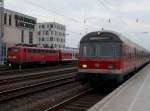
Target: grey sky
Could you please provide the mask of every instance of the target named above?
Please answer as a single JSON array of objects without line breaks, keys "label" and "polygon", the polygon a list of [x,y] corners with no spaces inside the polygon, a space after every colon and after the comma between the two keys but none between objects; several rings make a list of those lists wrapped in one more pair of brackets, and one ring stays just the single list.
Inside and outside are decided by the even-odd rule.
[{"label": "grey sky", "polygon": [[[150,43],[149,45],[150,40],[150,0],[75,0],[23,0],[5,0],[5,6],[6,8],[21,12],[35,17],[38,19],[38,22],[51,22],[53,21],[61,23],[66,25],[67,29],[67,33],[70,35],[67,35],[67,46],[77,47],[78,43],[79,42],[81,37],[87,32],[92,31],[99,30],[103,27],[104,29],[117,31],[122,33],[132,40],[142,45],[148,49],[150,49]],[[148,34],[142,33],[143,32],[149,32]],[[138,17],[138,23],[135,22]],[[111,23],[109,23],[109,19],[111,19]]]}]

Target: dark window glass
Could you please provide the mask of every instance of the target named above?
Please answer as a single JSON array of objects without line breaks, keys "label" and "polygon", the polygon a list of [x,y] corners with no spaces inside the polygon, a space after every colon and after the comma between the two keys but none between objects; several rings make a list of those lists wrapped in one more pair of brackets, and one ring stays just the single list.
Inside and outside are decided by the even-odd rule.
[{"label": "dark window glass", "polygon": [[32,49],[33,53],[36,53],[36,49]]},{"label": "dark window glass", "polygon": [[46,39],[42,38],[42,42],[43,41]]},{"label": "dark window glass", "polygon": [[48,53],[51,53],[51,50],[48,50]]},{"label": "dark window glass", "polygon": [[41,35],[41,33],[42,32],[38,31],[38,35]]},{"label": "dark window glass", "polygon": [[27,49],[28,54],[29,53],[32,53],[32,49]]},{"label": "dark window glass", "polygon": [[46,35],[50,34],[48,33],[50,32],[46,31]]},{"label": "dark window glass", "polygon": [[6,26],[7,22],[7,13],[5,13],[4,16],[4,23]]},{"label": "dark window glass", "polygon": [[53,28],[53,24],[50,24],[50,27]]},{"label": "dark window glass", "polygon": [[14,52],[18,52],[20,50],[17,48],[12,48],[11,51]]},{"label": "dark window glass", "polygon": [[87,57],[119,57],[121,54],[121,44],[117,43],[105,43],[99,42],[101,43],[96,42],[98,43],[87,43],[81,44],[80,51],[80,56]]},{"label": "dark window glass", "polygon": [[42,24],[42,28],[45,28],[44,24],[43,26]]},{"label": "dark window glass", "polygon": [[24,43],[24,30],[22,30],[21,33],[21,43]]},{"label": "dark window glass", "polygon": [[29,32],[29,44],[33,44],[33,32]]},{"label": "dark window glass", "polygon": [[12,17],[13,16],[9,15],[9,26],[11,26],[12,22]]},{"label": "dark window glass", "polygon": [[53,37],[50,37],[50,41],[53,41]]}]

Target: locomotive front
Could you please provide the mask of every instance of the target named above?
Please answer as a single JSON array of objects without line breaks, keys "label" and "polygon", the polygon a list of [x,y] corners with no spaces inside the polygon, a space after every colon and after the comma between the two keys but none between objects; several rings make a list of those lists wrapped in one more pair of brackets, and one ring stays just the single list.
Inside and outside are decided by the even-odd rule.
[{"label": "locomotive front", "polygon": [[120,38],[115,34],[111,32],[106,32],[102,31],[104,32],[93,32],[86,35],[81,39],[80,44],[80,51],[78,65],[78,79],[83,82],[84,81],[90,81],[94,80],[94,81],[102,79],[110,79],[114,77],[119,74],[119,76],[122,72],[122,61],[121,63],[122,57],[122,42]]}]

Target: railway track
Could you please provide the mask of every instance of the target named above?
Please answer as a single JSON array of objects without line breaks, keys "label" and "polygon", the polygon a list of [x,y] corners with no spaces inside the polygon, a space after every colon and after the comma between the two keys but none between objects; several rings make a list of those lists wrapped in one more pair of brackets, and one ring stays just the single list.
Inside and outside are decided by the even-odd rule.
[{"label": "railway track", "polygon": [[71,67],[76,67],[76,65],[72,64],[74,65],[70,64],[72,65],[68,64],[70,65],[62,65],[54,66],[50,66],[42,67],[44,66],[40,67],[29,68],[21,69],[12,69],[8,67],[4,67],[3,66],[4,70],[2,68],[2,71],[0,67],[0,76],[3,75],[15,74],[19,73],[20,75],[20,73],[31,72],[36,72],[48,70],[52,70],[57,69]]},{"label": "railway track", "polygon": [[[4,108],[2,104],[0,109],[2,111],[49,111],[53,110],[64,111],[64,110],[71,111],[84,111],[86,110],[95,104],[112,91],[113,90],[105,91],[103,89],[101,90],[107,93],[99,92],[95,91],[89,87],[81,87],[80,83],[79,85],[79,88],[72,85],[73,83],[77,83],[75,81],[75,75],[73,74],[63,74],[65,75],[53,77],[51,80],[41,83],[15,89],[1,92],[0,95],[0,103],[4,104]],[[53,89],[57,90],[50,96],[49,93],[52,92]],[[59,90],[58,91],[59,87],[65,86],[66,84],[66,88],[66,89],[63,88]],[[71,85],[69,90],[69,87],[67,85]],[[107,86],[103,88],[106,89]],[[72,91],[69,91],[71,88]],[[40,95],[44,95],[43,97]],[[67,97],[67,101],[66,99]],[[6,110],[5,108],[6,106]]]},{"label": "railway track", "polygon": [[87,89],[82,92],[79,93],[75,95],[70,98],[63,101],[51,107],[49,107],[43,111],[85,111],[92,107],[94,105],[101,100],[116,88],[117,88],[118,85],[117,84],[111,85],[113,84],[106,84],[108,83],[104,84],[103,85],[101,90],[98,90],[90,88]]},{"label": "railway track", "polygon": [[3,71],[9,70],[10,68],[4,65],[2,66],[0,66],[0,72]]},{"label": "railway track", "polygon": [[48,104],[52,106],[63,100],[69,97],[70,97],[71,93],[73,95],[78,93],[86,89],[86,87],[82,86],[78,83],[74,81],[75,82],[69,82],[65,84],[61,85],[59,85],[56,87],[51,87],[47,89],[43,90],[37,92],[24,95],[20,96],[4,101],[0,102],[0,111],[43,111]]},{"label": "railway track", "polygon": [[107,95],[103,94],[101,94],[95,93],[93,89],[90,88],[86,90],[66,100],[49,108],[43,111],[85,111],[95,104]]},{"label": "railway track", "polygon": [[[36,99],[31,102],[31,104],[26,103],[26,104],[24,103],[26,101],[26,96],[29,100],[32,100],[32,95],[35,95],[35,98],[36,98],[42,94],[42,95],[46,95],[44,93],[48,90],[51,92],[51,89],[54,89],[58,87],[60,87],[64,85],[68,85],[74,83],[76,79],[75,79],[76,77],[77,68],[76,67],[63,68],[63,69],[55,69],[50,71],[41,71],[42,72],[22,73],[23,74],[5,75],[5,76],[0,76],[0,102],[1,104],[4,104],[5,107],[8,107],[8,109],[5,110],[5,108],[0,108],[1,111],[32,111],[35,107],[37,110],[43,111],[43,108],[45,111],[58,110],[58,111],[68,110],[68,111],[84,111],[102,99],[102,98],[105,97],[108,93],[107,94],[104,94],[104,93],[95,93],[93,90],[94,90],[88,87],[88,88],[79,88],[80,91],[77,91],[77,88],[76,91],[73,91],[67,94],[64,97],[63,88],[62,91],[60,91],[60,94],[58,94],[58,97],[56,97],[56,99],[54,99],[54,102],[53,99],[43,99],[43,98],[38,99],[38,101]],[[24,98],[24,102],[23,99],[21,99],[21,103],[23,104],[24,103],[24,105],[16,107],[16,109],[14,108],[14,110],[8,107],[9,104],[8,104],[10,100],[10,106],[15,103],[13,101],[18,101],[19,98]],[[75,90],[74,87],[72,87],[72,90]],[[17,84],[23,84],[18,86],[18,87]],[[14,107],[17,106],[18,104],[14,105]],[[72,96],[67,96],[72,94]],[[66,98],[69,98],[69,99],[66,100]],[[27,84],[24,84],[24,83],[27,83]],[[66,89],[66,92],[68,89]],[[78,93],[75,93],[77,91]],[[48,98],[48,96],[45,97]],[[42,107],[42,110],[40,109]],[[51,98],[50,96],[49,98]],[[63,98],[63,100],[61,100]],[[50,108],[49,106],[51,106]]]},{"label": "railway track", "polygon": [[37,93],[39,91],[46,90],[46,89],[55,87],[61,85],[69,83],[75,81],[75,74],[71,73],[73,74],[70,73],[68,74],[66,74],[52,77],[51,79],[44,82],[41,82],[39,83],[26,86],[24,86],[17,88],[9,90],[1,91],[0,94],[0,102],[4,102],[4,101],[8,100],[21,96],[26,95],[31,93],[35,93],[35,92]]},{"label": "railway track", "polygon": [[65,73],[76,72],[77,72],[77,68],[75,67],[69,67],[71,68],[67,68],[52,70],[45,71],[30,73],[15,74],[13,75],[0,75],[0,86],[2,85],[6,85],[12,83],[21,82],[25,81],[30,80],[41,78],[44,78],[52,76],[60,75]]}]

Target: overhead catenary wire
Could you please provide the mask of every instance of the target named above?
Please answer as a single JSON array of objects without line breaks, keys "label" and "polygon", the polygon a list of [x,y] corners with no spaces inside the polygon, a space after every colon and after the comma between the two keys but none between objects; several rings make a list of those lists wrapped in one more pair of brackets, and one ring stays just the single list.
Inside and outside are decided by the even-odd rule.
[{"label": "overhead catenary wire", "polygon": [[[66,19],[70,21],[73,21],[74,23],[82,24],[83,19],[81,22],[77,20],[69,17],[70,17],[66,16],[55,11],[53,11],[41,6],[42,6],[36,3],[34,3],[28,0],[22,2],[28,3],[26,3],[34,6],[44,10],[44,11],[51,12],[59,16],[64,17]],[[69,30],[67,29],[67,33],[69,35],[71,34],[72,35],[72,34],[75,34],[75,35],[81,35],[82,33],[81,32],[77,32],[69,29]],[[53,18],[48,16],[48,15],[40,14],[40,16],[47,19]],[[20,11],[27,14],[26,11],[24,9],[19,8]],[[56,22],[56,21],[51,21],[51,22]],[[34,14],[32,16],[34,15]],[[70,32],[68,33],[68,32]],[[54,18],[54,17],[53,17]],[[38,18],[39,19],[39,18]],[[43,21],[44,22],[44,21]]]},{"label": "overhead catenary wire", "polygon": [[65,18],[69,20],[73,21],[77,23],[81,23],[82,22],[73,18],[62,14],[49,8],[43,7],[39,4],[36,3],[29,0],[25,0],[24,2],[28,3],[35,6],[44,10],[52,13]]},{"label": "overhead catenary wire", "polygon": [[[60,13],[61,12],[58,12],[49,8],[44,7],[37,3],[33,2],[29,0],[25,0],[24,2],[25,2],[32,5],[42,9],[48,12],[50,12],[54,14],[64,18],[65,19],[70,20],[68,21],[73,21],[74,23],[83,24],[83,20],[79,21],[81,20],[74,19],[73,17],[70,17]],[[91,29],[95,29],[98,27],[93,27],[93,24],[92,26],[90,25],[87,26],[93,28]]]},{"label": "overhead catenary wire", "polygon": [[128,25],[121,17],[115,14],[115,16],[114,13],[102,0],[96,0],[108,11],[109,11],[110,14],[116,17],[117,17],[123,22],[120,22],[126,25]]}]

